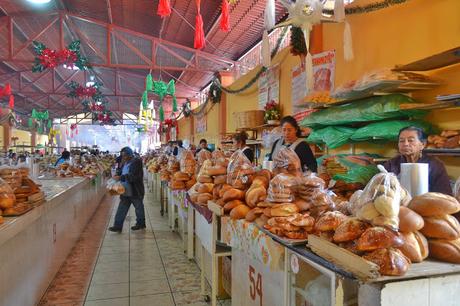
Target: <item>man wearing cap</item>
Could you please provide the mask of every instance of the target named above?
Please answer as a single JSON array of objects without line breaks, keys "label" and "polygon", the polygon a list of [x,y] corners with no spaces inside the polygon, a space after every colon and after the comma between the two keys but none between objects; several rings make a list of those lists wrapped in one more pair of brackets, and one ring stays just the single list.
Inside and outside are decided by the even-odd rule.
[{"label": "man wearing cap", "polygon": [[123,164],[121,171],[121,175],[116,177],[120,180],[125,188],[125,193],[120,196],[120,202],[116,213],[114,225],[108,229],[113,232],[121,232],[122,230],[123,224],[131,204],[135,207],[136,219],[136,224],[130,228],[133,230],[145,229],[145,216],[143,200],[145,194],[143,180],[143,164],[141,158],[135,158],[133,150],[129,147],[124,147],[121,151],[122,162]]}]

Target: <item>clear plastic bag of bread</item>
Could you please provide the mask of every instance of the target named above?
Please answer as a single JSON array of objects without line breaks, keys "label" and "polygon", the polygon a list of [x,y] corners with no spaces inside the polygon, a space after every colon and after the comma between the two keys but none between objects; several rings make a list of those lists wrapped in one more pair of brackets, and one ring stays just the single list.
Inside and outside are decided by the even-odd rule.
[{"label": "clear plastic bag of bread", "polygon": [[195,169],[196,163],[193,153],[189,150],[184,150],[181,156],[180,164],[180,168],[181,172],[186,173],[190,175],[192,175],[195,173]]},{"label": "clear plastic bag of bread", "polygon": [[297,195],[301,198],[305,200],[309,200],[316,190],[324,190],[326,186],[326,184],[324,180],[319,177],[315,173],[308,171],[303,173],[299,180],[298,179],[299,184],[297,187]]},{"label": "clear plastic bag of bread", "polygon": [[302,174],[301,162],[295,151],[287,147],[283,147],[283,148],[279,150],[277,154],[273,156],[274,168],[273,172],[275,176],[276,175],[282,173],[289,174],[300,177]]},{"label": "clear plastic bag of bread", "polygon": [[235,188],[240,189],[247,189],[252,183],[253,176],[255,172],[253,167],[251,163],[241,150],[237,150],[237,151],[233,153],[230,159],[229,163],[227,167],[227,184],[231,185]]},{"label": "clear plastic bag of bread", "polygon": [[454,186],[453,194],[456,199],[460,201],[460,176],[456,181],[455,185]]},{"label": "clear plastic bag of bread", "polygon": [[209,151],[205,149],[203,149],[198,152],[197,157],[198,164],[201,165],[207,160],[211,160],[212,158],[212,153]]},{"label": "clear plastic bag of bread", "polygon": [[169,172],[173,173],[180,170],[180,163],[177,159],[176,157],[172,156],[171,155],[168,159],[168,164],[167,168]]},{"label": "clear plastic bag of bread", "polygon": [[267,194],[267,201],[271,202],[280,203],[285,203],[294,202],[295,198],[296,189],[299,183],[299,178],[290,174],[281,173],[275,176],[270,182]]},{"label": "clear plastic bag of bread", "polygon": [[125,188],[120,181],[118,181],[114,179],[109,179],[107,182],[106,187],[111,195],[120,195],[124,193],[125,193]]},{"label": "clear plastic bag of bread", "polygon": [[223,158],[224,160],[226,157],[224,151],[218,149],[216,150],[211,153],[213,162],[214,163],[219,159]]},{"label": "clear plastic bag of bread", "polygon": [[12,208],[16,202],[16,198],[12,188],[4,180],[0,178],[0,209],[5,209]]},{"label": "clear plastic bag of bread", "polygon": [[385,226],[395,230],[399,230],[399,220],[398,216],[402,198],[404,192],[395,174],[387,172],[381,165],[379,168],[381,172],[375,175],[369,182],[358,199],[356,199],[351,210],[358,219],[370,222],[375,226]]}]

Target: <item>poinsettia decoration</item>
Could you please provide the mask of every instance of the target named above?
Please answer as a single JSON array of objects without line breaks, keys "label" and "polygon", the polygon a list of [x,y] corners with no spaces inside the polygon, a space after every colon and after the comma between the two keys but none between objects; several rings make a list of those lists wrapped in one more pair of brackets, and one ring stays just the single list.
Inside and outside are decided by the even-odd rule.
[{"label": "poinsettia decoration", "polygon": [[167,119],[162,122],[160,122],[159,130],[158,130],[160,134],[166,134],[168,137],[169,139],[169,136],[173,127],[176,129],[176,136],[179,132],[179,125],[177,120],[175,119],[169,118],[171,119]]},{"label": "poinsettia decoration", "polygon": [[70,91],[67,95],[67,97],[80,98],[90,98],[94,100],[95,101],[99,101],[103,100],[105,96],[103,94],[100,89],[103,85],[103,84],[99,82],[95,82],[93,85],[89,86],[83,86],[78,83],[74,81],[72,81],[64,86]]},{"label": "poinsettia decoration", "polygon": [[98,121],[100,124],[101,125],[111,124],[112,126],[115,122],[113,118],[112,117],[112,113],[109,111],[105,110],[102,112],[97,114],[93,113],[93,119],[94,121]]},{"label": "poinsettia decoration", "polygon": [[266,121],[271,120],[279,120],[281,116],[281,112],[279,104],[272,100],[272,101],[266,104],[264,108],[265,111],[264,118]]},{"label": "poinsettia decoration", "polygon": [[34,64],[32,68],[32,72],[41,72],[49,68],[53,68],[61,65],[65,65],[72,68],[75,67],[79,68],[81,70],[86,70],[91,68],[87,59],[87,58],[81,55],[80,48],[80,41],[76,40],[69,44],[68,47],[62,50],[53,50],[47,47],[42,42],[33,41],[33,47],[36,54],[35,60]]}]

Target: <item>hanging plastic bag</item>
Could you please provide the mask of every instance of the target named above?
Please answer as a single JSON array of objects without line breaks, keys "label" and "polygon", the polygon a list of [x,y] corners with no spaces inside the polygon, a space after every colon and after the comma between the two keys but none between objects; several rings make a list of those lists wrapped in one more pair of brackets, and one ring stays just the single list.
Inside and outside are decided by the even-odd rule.
[{"label": "hanging plastic bag", "polygon": [[398,216],[401,203],[401,196],[402,188],[395,174],[386,172],[384,168],[379,166],[379,168],[382,172],[374,176],[367,185],[360,197],[356,200],[351,208],[351,211],[355,212],[355,216],[362,220],[371,222],[375,226],[386,226],[394,230],[398,230],[399,226],[399,220]]},{"label": "hanging plastic bag", "polygon": [[252,183],[253,176],[255,172],[253,167],[251,163],[241,150],[237,150],[231,157],[227,169],[227,183],[235,188],[240,189],[247,189]]},{"label": "hanging plastic bag", "polygon": [[287,147],[281,148],[276,156],[273,156],[274,167],[273,171],[274,175],[281,174],[279,173],[290,174],[299,177],[302,175],[302,171],[301,164],[300,160],[295,151]]},{"label": "hanging plastic bag", "polygon": [[193,154],[190,150],[186,150],[182,153],[180,163],[180,168],[181,172],[191,175],[193,175],[195,172],[196,161],[195,160]]},{"label": "hanging plastic bag", "polygon": [[109,179],[106,184],[106,188],[109,192],[110,195],[121,195],[125,193],[125,188],[121,182],[114,179]]}]

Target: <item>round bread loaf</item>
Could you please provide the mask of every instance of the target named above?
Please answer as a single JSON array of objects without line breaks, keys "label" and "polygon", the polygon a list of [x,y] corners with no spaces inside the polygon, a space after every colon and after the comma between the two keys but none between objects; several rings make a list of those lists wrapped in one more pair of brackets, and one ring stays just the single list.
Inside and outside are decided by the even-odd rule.
[{"label": "round bread loaf", "polygon": [[379,266],[379,271],[382,275],[393,276],[399,276],[404,275],[407,271],[410,265],[410,261],[400,250],[392,248],[386,248],[382,249],[378,249],[373,252],[369,254],[364,255],[363,258],[376,264]]},{"label": "round bread loaf", "polygon": [[335,211],[324,212],[316,222],[314,228],[317,231],[323,232],[324,231],[335,231],[338,226],[349,217],[340,212],[336,211]]},{"label": "round bread loaf", "polygon": [[239,205],[237,206],[231,210],[230,215],[231,218],[234,219],[244,219],[251,209],[251,208],[245,205]]},{"label": "round bread loaf", "polygon": [[366,223],[355,218],[350,218],[346,220],[339,225],[336,230],[333,238],[335,242],[345,242],[349,241],[354,240],[360,237],[367,228],[369,228],[369,224]]},{"label": "round bread loaf", "polygon": [[271,215],[275,217],[280,217],[289,216],[299,212],[299,208],[294,204],[290,203],[282,203],[280,204],[274,205],[271,209]]},{"label": "round bread loaf", "polygon": [[414,197],[409,203],[408,207],[423,217],[428,216],[436,216],[448,214],[454,214],[460,211],[460,204],[454,197],[440,193],[430,192],[419,196]]},{"label": "round bread loaf", "polygon": [[234,200],[227,202],[224,206],[224,212],[227,213],[228,213],[236,207],[240,205],[244,205],[244,202],[240,200]]},{"label": "round bread loaf", "polygon": [[399,212],[399,230],[406,233],[413,232],[417,231],[423,228],[424,224],[424,221],[422,217],[418,214],[409,208],[402,206],[401,205]]},{"label": "round bread loaf", "polygon": [[429,245],[429,253],[430,257],[446,262],[454,263],[456,264],[460,264],[460,239],[450,240],[441,240],[431,239],[428,241]]},{"label": "round bread loaf", "polygon": [[457,219],[450,215],[440,215],[442,216],[424,217],[424,227],[420,230],[422,234],[429,238],[436,238],[441,239],[452,240],[460,238],[460,225]]},{"label": "round bread loaf", "polygon": [[383,227],[373,227],[366,230],[357,241],[357,249],[361,251],[373,251],[378,249],[394,247],[398,247],[402,245],[403,241],[401,237],[398,233]]}]

